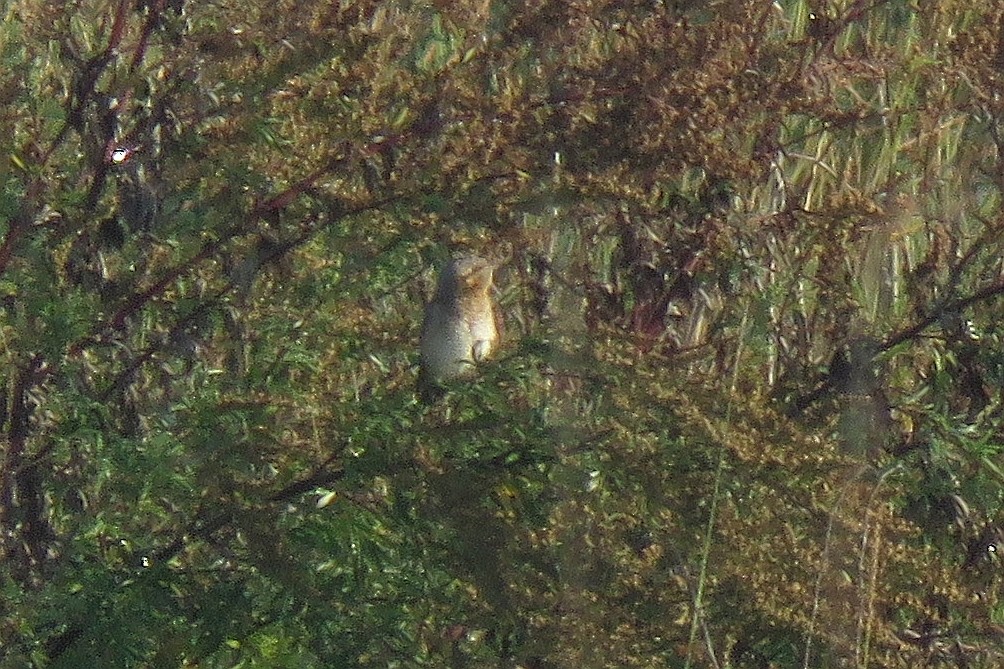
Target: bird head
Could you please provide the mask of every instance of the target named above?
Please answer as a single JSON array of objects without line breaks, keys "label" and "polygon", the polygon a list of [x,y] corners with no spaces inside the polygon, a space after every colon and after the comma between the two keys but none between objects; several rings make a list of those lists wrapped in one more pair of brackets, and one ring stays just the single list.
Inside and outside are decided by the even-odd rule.
[{"label": "bird head", "polygon": [[476,255],[464,255],[453,259],[445,268],[440,279],[437,295],[441,298],[480,294],[487,294],[492,284],[495,266],[490,262]]}]

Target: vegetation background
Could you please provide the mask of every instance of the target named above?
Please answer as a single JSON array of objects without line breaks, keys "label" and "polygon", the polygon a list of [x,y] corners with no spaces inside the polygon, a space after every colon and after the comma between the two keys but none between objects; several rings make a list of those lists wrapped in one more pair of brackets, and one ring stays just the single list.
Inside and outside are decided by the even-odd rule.
[{"label": "vegetation background", "polygon": [[[912,0],[517,1],[5,0],[0,28],[0,667],[526,667],[1000,667],[1004,661],[1004,607],[998,557],[1002,497],[1004,178],[1004,3]],[[438,265],[460,247],[499,259],[498,296],[508,325],[501,355],[432,408],[413,397],[418,326]]]}]

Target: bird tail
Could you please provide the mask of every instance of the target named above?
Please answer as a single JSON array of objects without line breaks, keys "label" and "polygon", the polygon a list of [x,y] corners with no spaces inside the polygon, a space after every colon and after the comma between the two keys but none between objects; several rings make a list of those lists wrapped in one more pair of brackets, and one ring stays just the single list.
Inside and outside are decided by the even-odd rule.
[{"label": "bird tail", "polygon": [[416,388],[419,399],[422,403],[429,405],[439,401],[446,393],[446,389],[427,373],[425,368],[421,367],[419,373]]}]

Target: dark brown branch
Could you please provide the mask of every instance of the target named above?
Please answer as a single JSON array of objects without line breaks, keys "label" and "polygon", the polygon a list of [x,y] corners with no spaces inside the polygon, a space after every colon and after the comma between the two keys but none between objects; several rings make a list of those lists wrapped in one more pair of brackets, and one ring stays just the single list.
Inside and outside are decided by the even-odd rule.
[{"label": "dark brown branch", "polygon": [[[944,314],[960,312],[975,304],[1004,295],[1004,279],[995,282],[965,297],[952,300],[946,300],[933,308],[926,315],[913,325],[890,336],[877,347],[877,352],[888,351],[905,342],[919,338],[923,332],[940,320]],[[832,380],[828,375],[813,385],[813,390],[801,395],[794,400],[788,413],[792,415],[804,410],[830,392],[834,387]]]},{"label": "dark brown branch", "polygon": [[[53,535],[44,516],[44,509],[40,503],[42,494],[37,470],[25,465],[30,418],[33,407],[29,396],[44,374],[44,363],[40,354],[36,354],[17,375],[11,395],[8,438],[0,473],[0,526],[5,540],[0,541],[0,556],[7,562],[21,565],[22,578],[27,578],[31,562],[38,562],[45,553],[45,544]],[[15,547],[23,547],[29,553],[14,556]]]},{"label": "dark brown branch", "polygon": [[1004,280],[1000,280],[985,287],[966,297],[948,301],[941,304],[932,309],[929,313],[914,325],[889,337],[881,346],[881,351],[887,351],[902,343],[916,338],[925,330],[936,322],[946,313],[959,312],[975,304],[1004,294]]}]

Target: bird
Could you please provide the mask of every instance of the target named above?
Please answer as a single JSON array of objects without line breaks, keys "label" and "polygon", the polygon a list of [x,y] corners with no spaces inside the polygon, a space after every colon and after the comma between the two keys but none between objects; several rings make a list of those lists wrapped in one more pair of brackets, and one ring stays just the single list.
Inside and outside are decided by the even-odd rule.
[{"label": "bird", "polygon": [[473,373],[476,364],[486,360],[496,348],[499,340],[499,330],[496,309],[491,294],[495,265],[479,256],[468,254],[456,257],[442,270],[434,297],[426,306],[420,342],[420,367],[417,387],[419,398],[428,405],[446,394],[442,383],[469,376]]}]

